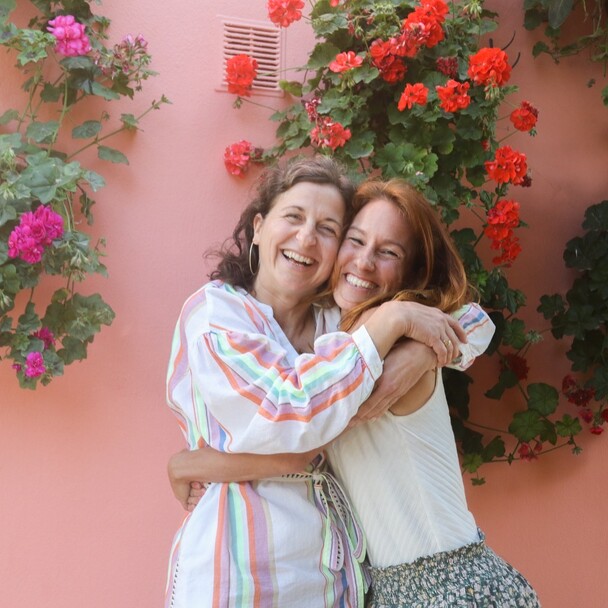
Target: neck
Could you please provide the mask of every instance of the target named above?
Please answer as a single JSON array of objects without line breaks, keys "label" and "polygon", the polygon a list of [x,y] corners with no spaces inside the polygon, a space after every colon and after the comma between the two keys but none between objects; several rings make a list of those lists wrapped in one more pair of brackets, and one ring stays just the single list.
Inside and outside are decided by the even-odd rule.
[{"label": "neck", "polygon": [[309,298],[303,298],[300,296],[297,298],[284,294],[271,293],[254,285],[252,293],[256,299],[272,307],[274,317],[292,343],[297,342],[302,334],[307,330],[311,318],[311,306]]}]

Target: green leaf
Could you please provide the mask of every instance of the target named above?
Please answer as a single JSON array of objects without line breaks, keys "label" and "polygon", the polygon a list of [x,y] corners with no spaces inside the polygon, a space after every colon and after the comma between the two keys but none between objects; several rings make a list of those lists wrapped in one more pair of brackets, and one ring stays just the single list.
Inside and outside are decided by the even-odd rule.
[{"label": "green leaf", "polygon": [[0,0],[0,22],[3,23],[7,20],[8,15],[15,9],[16,5],[16,0]]},{"label": "green leaf", "polygon": [[348,21],[345,15],[341,13],[325,13],[316,18],[313,18],[312,23],[313,28],[317,37],[325,37],[341,29],[344,29],[348,27]]},{"label": "green leaf", "polygon": [[102,125],[100,121],[92,120],[88,120],[80,125],[75,127],[72,131],[72,137],[75,139],[86,139],[94,137],[101,131]]},{"label": "green leaf", "polygon": [[129,164],[127,157],[121,152],[117,150],[104,146],[99,145],[98,148],[98,156],[100,159],[109,161],[115,163]]},{"label": "green leaf", "polygon": [[[2,226],[8,222],[17,219],[17,211],[14,206],[4,199],[0,198],[0,226]],[[2,264],[4,260],[0,259],[0,264]]]},{"label": "green leaf", "polygon": [[317,44],[311,54],[306,67],[314,70],[327,67],[340,51],[340,49],[331,43],[326,42],[326,43]]},{"label": "green leaf", "polygon": [[132,114],[126,114],[122,113],[120,119],[123,125],[128,129],[132,130],[136,130],[138,126],[139,122],[136,117]]},{"label": "green leaf", "polygon": [[552,386],[542,383],[535,383],[528,386],[528,407],[533,410],[544,416],[548,416],[553,413],[554,413],[557,408],[559,400],[559,395],[557,390]]},{"label": "green leaf", "polygon": [[47,82],[46,81],[40,95],[42,100],[47,103],[51,103],[56,102],[60,99],[62,92],[62,88],[54,86]]},{"label": "green leaf", "polygon": [[476,472],[479,467],[484,463],[484,461],[481,455],[476,453],[468,453],[463,456],[462,462],[462,466],[464,470],[470,473]]},{"label": "green leaf", "polygon": [[603,104],[606,106],[608,106],[608,84],[607,86],[603,88],[601,93],[602,97]]},{"label": "green leaf", "polygon": [[109,101],[119,99],[120,95],[117,93],[95,81],[91,81],[90,86],[90,93],[96,96],[101,97]]},{"label": "green leaf", "polygon": [[83,177],[89,184],[95,193],[106,185],[104,178],[99,174],[90,170],[88,170],[83,173]]},{"label": "green leaf", "polygon": [[542,53],[549,53],[550,51],[548,45],[544,42],[540,41],[535,44],[534,45],[532,51],[533,57],[537,57]]},{"label": "green leaf", "polygon": [[540,304],[537,308],[538,312],[542,313],[545,319],[550,319],[554,317],[558,314],[564,312],[564,302],[562,297],[558,294],[541,296],[540,300]]},{"label": "green leaf", "polygon": [[531,410],[519,412],[514,415],[511,423],[508,430],[522,442],[529,442],[541,433],[543,432],[544,426],[538,412]]},{"label": "green leaf", "polygon": [[558,29],[565,21],[573,9],[573,0],[552,0],[549,6],[548,15],[549,24],[554,29]]},{"label": "green leaf", "polygon": [[364,158],[369,156],[373,153],[374,147],[374,133],[371,131],[357,131],[351,138],[344,147],[344,152],[349,156],[354,159]]},{"label": "green leaf", "polygon": [[0,125],[5,125],[12,121],[18,120],[19,116],[19,112],[14,109],[9,109],[3,113],[0,117]]},{"label": "green leaf", "polygon": [[484,448],[483,455],[484,462],[489,462],[495,458],[499,458],[505,456],[505,445],[503,439],[499,436],[495,436]]},{"label": "green leaf", "polygon": [[527,342],[524,322],[519,319],[515,318],[506,322],[503,337],[503,341],[506,345],[510,345],[517,350],[523,348]]},{"label": "green leaf", "polygon": [[60,64],[65,68],[70,71],[75,70],[91,70],[95,68],[95,64],[92,58],[88,56],[84,55],[85,56],[67,57],[61,60]]},{"label": "green leaf", "polygon": [[543,431],[539,434],[541,441],[547,441],[554,445],[556,444],[557,440],[557,435],[555,425],[549,420],[543,420]]},{"label": "green leaf", "polygon": [[58,121],[41,122],[33,122],[29,124],[26,130],[26,136],[31,139],[32,139],[37,143],[52,143],[56,137],[59,127]]},{"label": "green leaf", "polygon": [[608,231],[608,200],[605,200],[600,203],[588,207],[585,213],[585,219],[582,225],[584,229],[590,231],[595,230]]},{"label": "green leaf", "polygon": [[563,437],[568,437],[576,435],[582,431],[582,427],[578,418],[573,418],[569,415],[565,414],[562,419],[556,422],[555,426],[557,434]]},{"label": "green leaf", "polygon": [[608,398],[608,369],[604,363],[604,366],[596,369],[593,376],[589,382],[587,383],[589,387],[595,389],[595,399],[600,400]]},{"label": "green leaf", "polygon": [[279,87],[285,92],[293,96],[300,97],[302,96],[302,83],[295,81],[279,80]]}]

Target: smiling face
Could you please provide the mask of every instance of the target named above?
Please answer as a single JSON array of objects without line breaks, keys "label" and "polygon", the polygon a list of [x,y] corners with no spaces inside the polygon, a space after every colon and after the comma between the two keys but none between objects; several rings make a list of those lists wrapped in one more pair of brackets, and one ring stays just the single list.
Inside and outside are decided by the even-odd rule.
[{"label": "smiling face", "polygon": [[412,233],[403,214],[395,204],[385,199],[373,199],[357,213],[347,233],[339,252],[335,271],[334,300],[343,311],[347,311],[373,297],[395,292],[402,288],[406,276],[410,255],[409,248],[412,241]]},{"label": "smiling face", "polygon": [[276,198],[270,211],[263,217],[259,214],[255,217],[253,243],[259,246],[259,268],[254,283],[256,297],[272,306],[278,297],[281,301],[292,300],[296,304],[312,296],[328,280],[335,262],[340,241],[345,211],[345,203],[338,189],[334,185],[299,182]]}]

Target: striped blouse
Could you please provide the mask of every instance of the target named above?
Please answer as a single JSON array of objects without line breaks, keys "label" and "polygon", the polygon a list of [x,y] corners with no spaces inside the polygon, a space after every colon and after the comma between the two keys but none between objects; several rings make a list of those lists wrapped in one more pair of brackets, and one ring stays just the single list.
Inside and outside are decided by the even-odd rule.
[{"label": "striped blouse", "polygon": [[[351,335],[340,332],[325,334],[328,320],[335,324],[339,313],[317,310],[317,336],[312,354],[298,355],[273,317],[271,308],[239,289],[215,280],[202,287],[186,301],[175,329],[167,380],[167,397],[191,449],[206,445],[225,452],[273,453],[309,451],[337,437],[371,391],[383,365],[364,327]],[[363,607],[366,583],[361,564],[365,550],[362,534],[337,484],[328,473],[315,472],[247,483],[213,483],[193,512],[187,516],[173,542],[165,606],[184,608],[220,608],[271,607],[284,608]]]}]

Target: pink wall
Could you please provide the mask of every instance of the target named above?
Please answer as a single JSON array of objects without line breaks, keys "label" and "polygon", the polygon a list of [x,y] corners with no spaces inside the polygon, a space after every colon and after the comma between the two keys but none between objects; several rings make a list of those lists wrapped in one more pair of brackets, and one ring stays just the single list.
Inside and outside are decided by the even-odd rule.
[{"label": "pink wall", "polygon": [[[240,181],[225,174],[221,158],[224,146],[244,137],[262,145],[272,143],[274,128],[266,122],[268,111],[250,106],[234,112],[231,96],[216,92],[221,60],[216,14],[264,20],[265,0],[212,2],[185,0],[170,12],[162,2],[105,0],[102,11],[113,20],[112,37],[141,32],[148,39],[159,76],[147,83],[142,98],[131,105],[122,102],[113,112],[134,112],[164,92],[174,103],[151,116],[141,133],[115,144],[129,155],[131,166],[97,165],[109,184],[97,197],[95,232],[107,237],[109,278],[91,280],[84,291],[101,291],[118,315],[113,325],[97,338],[86,361],[67,368],[65,376],[34,392],[20,390],[8,364],[0,363],[0,576],[3,607],[95,608],[162,605],[168,550],[183,515],[166,482],[165,466],[169,455],[183,446],[177,425],[164,404],[164,377],[172,328],[184,298],[205,280],[207,268],[200,254],[211,244],[229,234],[253,180]],[[494,40],[501,46],[517,30],[514,49],[523,53],[512,79],[522,88],[521,97],[540,107],[539,135],[509,140],[527,152],[535,181],[532,188],[518,191],[523,218],[532,228],[523,235],[524,252],[512,272],[513,283],[528,291],[531,306],[525,318],[543,325],[534,311],[539,294],[566,289],[571,279],[560,261],[564,243],[578,231],[584,208],[605,198],[608,190],[608,111],[600,104],[599,89],[607,83],[600,70],[582,59],[567,60],[557,68],[547,59],[532,60],[529,52],[534,38],[520,27],[521,15],[510,0],[493,0],[492,5],[502,10],[504,25]],[[486,469],[487,486],[467,489],[471,505],[492,546],[526,573],[538,590],[545,608],[580,606],[598,608],[605,605],[608,533],[602,519],[608,499],[604,461],[608,456],[608,439],[589,435],[583,439],[585,450],[578,458],[559,452],[535,464],[493,465]],[[539,379],[558,382],[564,346],[548,343],[540,348],[534,372]],[[300,64],[311,38],[303,21],[287,30],[287,66]],[[10,92],[4,87],[21,84],[8,74],[13,61],[0,53],[3,106]],[[477,370],[477,386],[484,388],[484,373],[494,363],[485,361]],[[593,76],[601,83],[589,91],[584,84]],[[276,106],[280,100],[266,97],[259,101]]]}]

